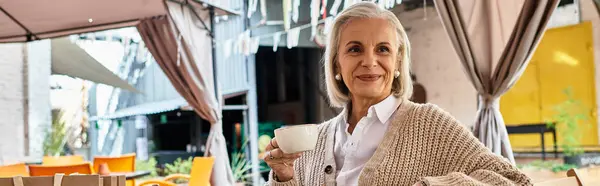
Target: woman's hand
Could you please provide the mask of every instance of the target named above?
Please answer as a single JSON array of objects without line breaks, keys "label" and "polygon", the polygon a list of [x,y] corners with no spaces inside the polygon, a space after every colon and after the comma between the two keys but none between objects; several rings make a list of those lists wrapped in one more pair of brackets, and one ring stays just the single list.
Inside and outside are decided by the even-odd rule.
[{"label": "woman's hand", "polygon": [[277,178],[277,181],[281,182],[285,182],[291,180],[294,175],[294,161],[301,156],[302,153],[286,154],[280,149],[275,138],[273,138],[270,143],[266,148],[266,152],[263,158],[264,160],[273,171]]}]

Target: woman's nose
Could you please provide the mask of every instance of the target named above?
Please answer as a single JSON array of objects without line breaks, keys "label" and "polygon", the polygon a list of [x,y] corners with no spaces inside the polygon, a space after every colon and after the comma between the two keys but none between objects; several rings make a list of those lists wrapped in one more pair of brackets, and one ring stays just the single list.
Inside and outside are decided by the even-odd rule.
[{"label": "woman's nose", "polygon": [[377,57],[372,53],[374,52],[366,52],[361,64],[363,67],[370,68],[376,67],[378,63],[377,62]]}]

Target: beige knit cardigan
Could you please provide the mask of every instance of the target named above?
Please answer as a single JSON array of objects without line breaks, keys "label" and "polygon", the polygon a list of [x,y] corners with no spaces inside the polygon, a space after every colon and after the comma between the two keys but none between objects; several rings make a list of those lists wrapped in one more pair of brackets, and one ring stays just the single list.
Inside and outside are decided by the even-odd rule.
[{"label": "beige knit cardigan", "polygon": [[[378,185],[413,185],[419,182],[424,185],[532,185],[531,180],[505,159],[492,153],[477,140],[470,132],[448,113],[433,104],[417,104],[405,100],[397,110],[393,120],[381,143],[362,171],[359,178],[359,185],[373,186]],[[336,185],[336,166],[333,151],[334,147],[335,125],[341,115],[336,117],[319,125],[319,137],[315,150],[305,152],[294,164],[295,175],[292,180],[285,182],[278,182],[273,179],[273,173],[270,174],[268,185],[276,186],[317,185]]]}]

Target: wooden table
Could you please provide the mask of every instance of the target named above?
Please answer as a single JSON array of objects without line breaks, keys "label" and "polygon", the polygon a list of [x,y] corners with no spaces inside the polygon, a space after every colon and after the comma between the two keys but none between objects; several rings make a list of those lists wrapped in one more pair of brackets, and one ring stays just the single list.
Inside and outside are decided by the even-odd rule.
[{"label": "wooden table", "polygon": [[126,179],[126,180],[130,180],[140,178],[151,174],[151,172],[149,171],[136,171],[134,172],[111,172],[110,175],[125,175]]},{"label": "wooden table", "polygon": [[552,133],[553,137],[553,141],[554,145],[553,144],[555,158],[558,158],[557,141],[556,136],[556,132],[555,128],[548,127],[547,124],[543,123],[538,123],[536,124],[523,124],[514,126],[506,126],[507,132],[509,134],[536,134],[534,133],[540,134],[541,140],[541,146],[542,160],[545,160],[545,146],[544,133]]}]

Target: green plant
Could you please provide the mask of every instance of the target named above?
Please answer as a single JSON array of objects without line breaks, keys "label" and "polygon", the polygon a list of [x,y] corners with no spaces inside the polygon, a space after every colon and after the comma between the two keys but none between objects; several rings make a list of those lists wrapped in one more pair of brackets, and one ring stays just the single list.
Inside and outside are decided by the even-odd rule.
[{"label": "green plant", "polygon": [[156,177],[158,175],[157,172],[157,162],[155,158],[153,157],[152,157],[145,161],[136,161],[135,169],[139,171],[149,171],[152,173],[148,176],[152,177]]},{"label": "green plant", "polygon": [[66,135],[66,123],[62,120],[63,114],[63,110],[52,110],[52,122],[50,128],[45,132],[45,136],[43,144],[43,151],[44,155],[51,156],[55,156],[64,155],[63,147]]},{"label": "green plant", "polygon": [[[188,159],[184,160],[180,159],[182,158],[178,158],[172,163],[174,164],[165,164],[164,173],[168,175],[175,174],[190,174],[192,166],[193,158],[194,157],[189,157]],[[186,181],[184,180],[178,179],[173,182],[177,183],[182,183]]]},{"label": "green plant", "polygon": [[570,87],[563,91],[567,98],[565,101],[555,106],[554,109],[556,113],[553,118],[555,122],[547,122],[548,127],[554,128],[558,128],[557,130],[561,135],[561,146],[563,149],[563,153],[567,156],[574,156],[583,153],[583,150],[581,146],[581,141],[580,126],[587,124],[588,117],[588,113],[589,109],[584,106],[581,102],[573,97],[572,91]]},{"label": "green plant", "polygon": [[[237,183],[241,183],[245,185],[251,185],[252,183],[252,174],[251,170],[252,168],[252,162],[247,159],[245,152],[247,147],[248,141],[247,139],[243,144],[239,152],[233,153],[232,158],[231,168],[232,168],[234,180]],[[260,165],[259,172],[262,173],[270,171],[270,169],[266,166]]]}]

